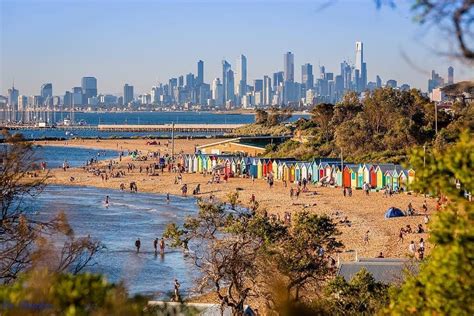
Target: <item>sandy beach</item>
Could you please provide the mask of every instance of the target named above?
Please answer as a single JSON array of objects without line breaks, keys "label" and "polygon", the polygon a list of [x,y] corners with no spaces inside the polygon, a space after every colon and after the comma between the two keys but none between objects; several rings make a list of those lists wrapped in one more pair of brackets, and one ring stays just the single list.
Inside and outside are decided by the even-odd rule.
[{"label": "sandy beach", "polygon": [[[356,250],[358,257],[376,257],[381,251],[385,257],[406,257],[409,243],[413,239],[417,244],[421,237],[427,240],[427,234],[407,234],[403,242],[399,241],[398,235],[400,228],[409,225],[414,228],[423,223],[423,216],[419,216],[385,219],[384,214],[389,207],[396,207],[406,211],[409,202],[420,213],[425,197],[407,194],[399,194],[385,198],[381,192],[371,192],[368,197],[362,190],[354,190],[352,197],[344,197],[340,188],[309,186],[309,192],[302,193],[298,199],[289,197],[290,184],[285,188],[282,182],[277,181],[271,190],[265,181],[239,178],[231,178],[228,182],[209,184],[210,177],[202,174],[183,174],[182,183],[188,184],[188,193],[192,191],[197,184],[201,184],[201,197],[207,198],[211,193],[219,200],[226,201],[228,192],[239,191],[239,203],[248,207],[252,194],[254,194],[261,210],[265,209],[268,213],[283,216],[285,212],[295,213],[302,210],[331,215],[337,222],[347,217],[351,225],[339,225],[342,233],[340,237],[348,253],[341,255],[346,260],[354,259]],[[175,184],[176,173],[170,173],[166,170],[157,176],[148,176],[145,169],[152,161],[133,161],[136,167],[131,173],[127,172],[127,164],[132,162],[128,156],[121,161],[115,160],[114,171],[122,170],[126,172],[125,177],[111,178],[106,181],[95,175],[80,168],[73,168],[66,171],[59,169],[50,170],[49,184],[90,186],[119,189],[121,183],[125,183],[126,189],[131,181],[136,181],[139,191],[152,193],[181,195],[181,184]],[[62,141],[37,142],[37,144],[52,146],[67,146],[122,150],[138,150],[145,154],[150,151],[158,151],[162,154],[171,153],[171,146],[167,144],[167,140],[160,140],[160,145],[147,145],[147,140],[71,140],[66,142]],[[175,139],[175,152],[192,153],[196,145],[217,141],[216,139]],[[436,202],[432,199],[427,199],[429,214],[433,212]],[[365,231],[369,231],[369,244],[364,242]],[[139,172],[139,166],[143,166],[143,173]],[[427,247],[428,253],[431,246],[428,242]],[[98,164],[104,166],[106,162]]]}]

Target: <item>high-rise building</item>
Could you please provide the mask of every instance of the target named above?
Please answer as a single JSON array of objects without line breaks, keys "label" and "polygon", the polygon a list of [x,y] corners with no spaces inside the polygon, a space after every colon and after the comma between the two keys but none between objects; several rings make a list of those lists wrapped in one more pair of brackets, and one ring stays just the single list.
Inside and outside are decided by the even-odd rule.
[{"label": "high-rise building", "polygon": [[363,42],[358,41],[357,43],[356,41],[356,53],[355,70],[359,70],[359,76],[356,76],[357,80],[355,83],[356,87],[356,90],[360,92],[364,90],[365,90],[367,83],[367,73],[366,64],[364,61],[363,46]]},{"label": "high-rise building", "polygon": [[397,81],[392,79],[391,79],[387,81],[386,84],[387,87],[396,88],[397,88]]},{"label": "high-rise building", "polygon": [[246,94],[247,90],[247,60],[246,56],[242,55],[241,54],[237,61],[237,71],[235,74],[236,78],[235,82],[236,86],[236,93],[237,91],[239,97],[241,98],[242,97]]},{"label": "high-rise building", "polygon": [[198,74],[196,80],[196,86],[199,86],[203,84],[204,82],[204,62],[201,60],[199,60],[197,64],[197,72]]},{"label": "high-rise building", "polygon": [[16,90],[13,83],[12,88],[8,89],[8,104],[14,108],[18,106],[18,101],[19,91],[17,88]]},{"label": "high-rise building", "polygon": [[308,63],[304,65],[302,65],[302,79],[301,83],[304,85],[305,89],[312,89],[314,85],[313,67],[312,66],[312,65]]},{"label": "high-rise building", "polygon": [[126,105],[133,101],[134,97],[134,88],[132,85],[126,84],[124,85],[123,100],[123,104]]},{"label": "high-rise building", "polygon": [[81,81],[81,86],[85,97],[85,101],[92,97],[96,97],[97,95],[97,79],[94,77],[83,77]]},{"label": "high-rise building", "polygon": [[188,89],[193,89],[195,86],[195,79],[194,74],[190,73],[186,75],[186,83],[185,87]]},{"label": "high-rise building", "polygon": [[52,98],[53,94],[52,85],[51,83],[46,83],[41,86],[40,94],[43,99],[44,100],[45,100],[49,97]]},{"label": "high-rise building", "polygon": [[254,82],[254,92],[258,92],[263,91],[263,80],[261,79],[255,79]]},{"label": "high-rise building", "polygon": [[432,70],[431,79],[428,80],[428,92],[432,92],[433,89],[440,87],[444,85],[444,80],[439,74],[434,71],[436,70]]},{"label": "high-rise building", "polygon": [[287,52],[284,56],[284,72],[285,78],[284,76],[285,81],[292,82],[294,82],[294,54],[290,52]]},{"label": "high-rise building", "polygon": [[234,101],[234,74],[232,70],[231,69],[231,65],[225,60],[222,61],[223,71],[223,82],[222,82],[224,93],[224,102],[230,101]]},{"label": "high-rise building", "polygon": [[19,95],[18,98],[18,109],[19,111],[23,111],[27,109],[28,105],[28,97],[23,95]]},{"label": "high-rise building", "polygon": [[72,103],[74,106],[78,105],[82,105],[86,103],[85,101],[84,103],[83,92],[82,87],[73,87],[72,92]]},{"label": "high-rise building", "polygon": [[453,84],[454,82],[454,69],[451,65],[449,68],[448,66],[448,84]]},{"label": "high-rise building", "polygon": [[381,88],[382,86],[382,80],[380,76],[378,74],[376,77],[376,88]]},{"label": "high-rise building", "polygon": [[178,87],[184,87],[184,76],[182,75],[178,77]]},{"label": "high-rise building", "polygon": [[282,71],[274,73],[273,74],[273,85],[274,87],[278,87],[279,85],[283,84],[284,80],[284,72]]},{"label": "high-rise building", "polygon": [[224,99],[223,86],[221,83],[219,78],[215,78],[212,83],[211,91],[212,93],[212,99],[216,101],[215,102],[216,106],[222,106],[224,103]]},{"label": "high-rise building", "polygon": [[263,83],[263,105],[271,105],[272,95],[272,91],[271,78],[268,76],[264,76]]}]

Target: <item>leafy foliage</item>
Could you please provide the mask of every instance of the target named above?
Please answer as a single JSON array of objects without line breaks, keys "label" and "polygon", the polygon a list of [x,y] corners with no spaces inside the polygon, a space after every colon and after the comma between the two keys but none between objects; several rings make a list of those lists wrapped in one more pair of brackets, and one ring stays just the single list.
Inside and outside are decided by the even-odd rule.
[{"label": "leafy foliage", "polygon": [[[418,171],[416,185],[419,190],[435,193],[447,198],[447,203],[442,211],[437,214],[430,226],[431,233],[430,242],[436,245],[432,251],[427,261],[422,264],[418,275],[410,276],[399,290],[394,290],[391,297],[391,302],[387,312],[394,315],[417,314],[462,315],[470,315],[474,314],[474,247],[474,205],[464,197],[464,192],[474,192],[474,138],[467,132],[463,132],[458,142],[443,149],[434,149],[432,154],[425,157],[421,150],[415,151],[412,158],[412,163]],[[426,168],[423,161],[426,157]],[[454,184],[457,180],[459,185]]]},{"label": "leafy foliage", "polygon": [[371,274],[362,268],[348,283],[341,275],[337,277],[329,283],[325,289],[326,295],[328,299],[328,303],[333,307],[334,314],[341,315],[346,315],[375,314],[385,306],[388,302],[388,285],[376,281]]},{"label": "leafy foliage", "polygon": [[241,313],[244,304],[250,296],[264,298],[270,307],[275,307],[269,286],[275,280],[269,276],[276,273],[284,278],[288,297],[298,300],[300,290],[310,283],[323,281],[334,272],[329,265],[330,255],[339,250],[342,245],[336,239],[339,233],[335,225],[329,217],[304,212],[296,214],[292,227],[285,226],[279,220],[271,220],[258,212],[250,214],[238,211],[228,212],[220,205],[199,201],[200,210],[197,216],[187,218],[182,227],[170,225],[164,234],[168,238],[173,238],[173,245],[190,245],[188,254],[202,273],[198,283],[199,290],[211,290],[216,293],[222,305],[230,306],[236,314]]},{"label": "leafy foliage", "polygon": [[[100,243],[89,237],[76,238],[63,213],[47,220],[39,220],[31,216],[25,201],[42,193],[48,174],[41,174],[37,169],[37,159],[34,148],[31,143],[26,142],[20,134],[11,135],[4,130],[4,137],[7,145],[0,148],[0,281],[4,283],[13,281],[20,272],[24,272],[33,266],[44,266],[59,272],[69,271],[77,273],[87,265],[93,256],[101,247]],[[49,237],[64,241],[61,248],[49,241]]]},{"label": "leafy foliage", "polygon": [[366,94],[363,100],[359,99],[356,93],[351,92],[347,93],[342,101],[336,105],[328,104],[317,104],[312,111],[311,124],[299,124],[296,133],[305,136],[308,141],[300,144],[292,140],[281,145],[269,155],[276,157],[294,157],[300,159],[311,159],[317,157],[339,157],[342,150],[345,158],[354,162],[370,160],[384,162],[407,162],[407,156],[413,146],[431,143],[438,147],[456,140],[462,128],[473,128],[473,103],[458,106],[451,115],[438,109],[438,136],[435,135],[435,104],[431,102],[417,90],[403,91],[387,88],[380,88]]},{"label": "leafy foliage", "polygon": [[129,299],[126,290],[121,284],[115,285],[108,283],[103,276],[90,274],[76,274],[52,273],[45,269],[36,269],[20,276],[13,284],[0,286],[0,300],[4,303],[0,307],[0,311],[6,315],[114,315],[142,315],[147,314],[145,310],[146,300],[142,298]]}]

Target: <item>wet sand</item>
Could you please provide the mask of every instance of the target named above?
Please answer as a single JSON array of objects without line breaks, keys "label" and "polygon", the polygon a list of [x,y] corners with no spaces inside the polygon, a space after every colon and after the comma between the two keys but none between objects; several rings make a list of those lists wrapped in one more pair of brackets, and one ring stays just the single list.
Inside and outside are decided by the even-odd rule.
[{"label": "wet sand", "polygon": [[[278,214],[282,218],[286,211],[292,213],[303,210],[330,215],[338,221],[346,216],[351,223],[350,228],[346,225],[339,225],[342,233],[340,237],[345,246],[346,251],[356,251],[359,257],[376,257],[381,251],[385,257],[407,257],[408,245],[412,239],[417,244],[421,237],[427,240],[427,234],[407,234],[403,242],[398,241],[399,228],[409,225],[414,229],[418,224],[423,223],[423,216],[416,216],[388,219],[383,218],[385,212],[390,206],[406,210],[410,201],[417,212],[421,212],[424,196],[400,194],[387,198],[380,192],[371,192],[368,197],[360,190],[353,190],[353,197],[343,197],[341,188],[325,188],[309,185],[309,192],[301,194],[298,199],[290,198],[290,184],[286,189],[281,181],[277,181],[271,190],[265,181],[239,178],[231,178],[227,183],[207,184],[211,177],[200,174],[183,174],[183,183],[188,184],[189,195],[197,184],[201,184],[201,197],[207,198],[212,192],[218,200],[226,201],[228,192],[239,190],[240,204],[248,206],[253,193],[260,205],[260,210],[266,209],[269,214]],[[180,195],[182,184],[175,184],[176,173],[166,171],[158,176],[147,176],[144,168],[153,161],[134,162],[136,169],[124,177],[111,179],[104,181],[99,177],[78,168],[66,170],[54,169],[50,171],[49,184],[82,185],[118,189],[123,182],[128,189],[128,185],[132,180],[137,183],[139,191],[144,192]],[[159,150],[163,154],[172,152],[170,146],[165,146],[166,140],[159,140],[161,145],[147,145],[145,140],[79,140],[47,142],[46,145],[68,146],[122,150],[140,150],[144,153]],[[196,145],[219,141],[216,139],[196,139],[186,140],[180,139],[175,141],[175,152],[192,153]],[[127,170],[127,163],[132,161],[127,157],[114,166],[114,170]],[[346,260],[353,260],[356,252],[349,252],[340,256]],[[430,215],[433,211],[436,202],[432,199],[427,199]],[[369,233],[369,241],[366,245],[363,239],[367,229]],[[432,245],[425,242],[428,253]],[[140,164],[143,168],[143,173],[138,172]],[[70,182],[70,177],[74,177],[74,181]],[[45,141],[38,143],[44,145]]]}]

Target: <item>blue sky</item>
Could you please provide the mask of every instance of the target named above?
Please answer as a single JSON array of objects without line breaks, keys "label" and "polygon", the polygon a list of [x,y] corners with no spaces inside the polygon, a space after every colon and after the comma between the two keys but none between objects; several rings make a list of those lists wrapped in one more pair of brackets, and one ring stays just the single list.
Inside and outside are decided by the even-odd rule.
[{"label": "blue sky", "polygon": [[299,82],[301,75],[301,65],[308,62],[314,65],[315,76],[319,75],[318,64],[325,66],[327,72],[339,73],[339,64],[343,59],[354,60],[355,41],[363,40],[369,81],[373,81],[378,73],[384,81],[392,79],[426,90],[428,77],[432,68],[447,78],[447,66],[455,66],[455,80],[474,79],[473,70],[436,52],[449,49],[449,42],[434,30],[427,30],[412,22],[412,15],[406,1],[398,1],[396,8],[383,7],[379,11],[372,0],[299,1],[295,0],[282,1],[258,0],[183,1],[179,0],[161,1],[64,0],[60,1],[20,0],[0,0],[0,55],[1,63],[0,94],[5,94],[13,79],[21,94],[38,94],[41,83],[52,82],[55,95],[80,85],[80,77],[85,76],[97,76],[99,93],[121,93],[124,82],[134,85],[137,93],[148,92],[152,85],[189,72],[197,73],[196,62],[201,58],[205,63],[205,81],[210,82],[221,74],[221,61],[224,57],[234,66],[240,53],[248,57],[248,82],[283,69],[283,53],[291,50],[295,55],[295,75]]}]

